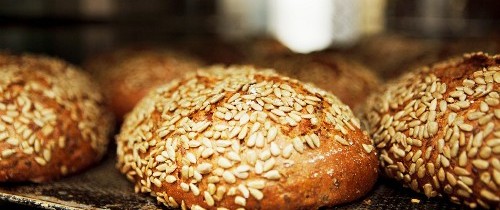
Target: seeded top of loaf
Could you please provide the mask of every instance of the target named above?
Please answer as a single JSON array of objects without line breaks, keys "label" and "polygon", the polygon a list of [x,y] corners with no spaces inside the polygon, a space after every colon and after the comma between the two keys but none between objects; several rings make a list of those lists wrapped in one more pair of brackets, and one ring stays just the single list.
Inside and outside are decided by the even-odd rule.
[{"label": "seeded top of loaf", "polygon": [[[38,165],[30,168],[33,171],[8,178],[12,180],[22,180],[31,173],[36,174],[36,167],[54,167],[63,174],[77,170],[72,166],[58,161],[53,163],[55,157],[76,149],[77,141],[87,142],[94,151],[93,160],[102,156],[106,150],[108,133],[110,129],[110,119],[108,114],[103,112],[102,97],[97,89],[92,85],[88,75],[58,59],[28,55],[19,56],[4,54],[0,54],[0,147],[1,151],[0,166],[0,176],[2,180],[9,174],[2,174],[7,170],[14,169],[26,161],[33,159]],[[42,181],[49,178],[40,178],[40,180],[32,177],[32,181]]]},{"label": "seeded top of loaf", "polygon": [[486,207],[499,202],[500,174],[500,97],[499,93],[500,73],[500,57],[479,53],[474,53],[429,66],[410,73],[386,86],[383,93],[375,94],[369,101],[367,112],[368,126],[376,147],[380,150],[380,161],[388,175],[402,181],[413,189],[430,197],[443,193],[450,195],[452,201],[458,202],[463,200],[472,207],[479,205]]},{"label": "seeded top of loaf", "polygon": [[[376,178],[376,159],[368,138],[359,128],[359,123],[349,108],[332,95],[314,87],[266,70],[256,71],[250,66],[233,66],[228,68],[214,67],[161,87],[147,95],[126,118],[118,139],[118,167],[131,180],[136,181],[136,191],[147,192],[153,191],[158,200],[169,206],[185,205],[192,208],[216,206],[231,208],[243,207],[254,208],[273,208],[273,205],[280,206],[316,208],[323,205],[328,205],[333,196],[339,196],[339,203],[355,199],[368,190]],[[366,177],[374,177],[372,182],[353,182],[347,195],[336,195],[326,188],[327,194],[315,195],[315,191],[345,178],[341,177],[354,177],[362,181]],[[306,180],[312,180],[313,186],[298,187]],[[369,172],[353,170],[363,164]],[[283,198],[293,193],[303,197],[289,197],[286,203]],[[368,186],[366,191],[358,189],[364,184]],[[329,181],[325,186],[320,181]],[[341,155],[345,161],[338,160]],[[330,157],[337,158],[335,163]],[[341,187],[349,184],[342,182]],[[159,189],[166,190],[159,193]]]}]

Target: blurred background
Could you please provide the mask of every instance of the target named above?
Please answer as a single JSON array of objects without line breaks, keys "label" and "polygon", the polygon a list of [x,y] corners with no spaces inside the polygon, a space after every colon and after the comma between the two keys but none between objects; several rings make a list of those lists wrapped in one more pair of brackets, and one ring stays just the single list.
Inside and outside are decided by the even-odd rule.
[{"label": "blurred background", "polygon": [[0,0],[0,49],[18,53],[26,52],[41,53],[57,56],[77,64],[86,58],[96,53],[138,43],[165,45],[186,48],[199,54],[210,55],[213,62],[231,63],[240,59],[245,53],[245,49],[257,46],[267,49],[264,53],[274,50],[278,44],[298,53],[307,53],[326,49],[343,53],[357,59],[380,72],[382,76],[390,76],[395,69],[413,65],[415,61],[428,62],[466,52],[482,50],[491,53],[498,53],[500,46],[500,0],[349,0],[318,0],[314,1],[300,0],[151,0],[138,1],[132,0]]}]

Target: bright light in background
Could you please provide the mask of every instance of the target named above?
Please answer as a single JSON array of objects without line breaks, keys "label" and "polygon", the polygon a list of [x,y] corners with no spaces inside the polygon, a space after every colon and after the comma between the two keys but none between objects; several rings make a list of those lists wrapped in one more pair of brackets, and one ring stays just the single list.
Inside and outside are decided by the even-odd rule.
[{"label": "bright light in background", "polygon": [[333,20],[332,22],[334,6],[333,1],[329,0],[271,0],[269,7],[269,20],[271,32],[285,45],[295,52],[304,53],[321,50],[326,48],[332,43],[333,33]]},{"label": "bright light in background", "polygon": [[218,23],[218,30],[223,37],[227,39],[243,39],[248,37],[248,36],[261,34],[265,32],[266,24],[266,12],[267,0],[217,0],[217,10],[219,14]]}]

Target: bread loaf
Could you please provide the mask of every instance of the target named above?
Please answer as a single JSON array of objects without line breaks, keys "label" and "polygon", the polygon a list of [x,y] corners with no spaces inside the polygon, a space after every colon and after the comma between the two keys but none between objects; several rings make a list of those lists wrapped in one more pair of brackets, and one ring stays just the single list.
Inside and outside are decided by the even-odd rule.
[{"label": "bread loaf", "polygon": [[353,115],[350,109],[334,96],[324,91],[267,70],[257,71],[249,66],[233,66],[228,68],[214,67],[160,87],[144,98],[126,118],[117,139],[118,169],[134,183],[136,192],[149,193],[166,206],[196,209],[223,207],[229,209],[312,209],[344,203],[358,199],[369,191],[377,179],[377,163],[375,151],[366,135],[359,129],[359,122]]},{"label": "bread loaf", "polygon": [[102,95],[88,76],[75,67],[57,59],[39,56],[29,55],[18,56],[0,53],[0,181],[25,181],[42,182],[52,180],[62,176],[80,171],[95,163],[102,157],[106,150],[111,129],[111,117],[105,110]]},{"label": "bread loaf", "polygon": [[456,203],[462,203],[472,208],[479,207],[498,209],[500,201],[500,79],[500,55],[490,56],[483,53],[473,53],[422,68],[409,73],[386,86],[382,93],[374,94],[368,101],[365,112],[368,128],[380,155],[380,163],[386,175],[400,181],[406,186],[429,197],[444,195]]}]

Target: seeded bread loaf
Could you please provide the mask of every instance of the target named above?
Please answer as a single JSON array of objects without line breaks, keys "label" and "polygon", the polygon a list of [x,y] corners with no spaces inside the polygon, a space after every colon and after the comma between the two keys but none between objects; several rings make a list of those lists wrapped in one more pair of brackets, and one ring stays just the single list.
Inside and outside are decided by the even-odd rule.
[{"label": "seeded bread loaf", "polygon": [[461,57],[418,69],[387,85],[382,93],[370,97],[365,112],[370,133],[379,152],[381,165],[388,176],[396,179],[418,192],[422,192],[429,197],[445,195],[456,203],[462,203],[472,208],[479,206],[486,208],[499,208],[500,198],[500,95],[500,55],[491,56],[481,53],[471,53]]},{"label": "seeded bread loaf", "polygon": [[161,87],[144,98],[126,118],[120,133],[117,137],[118,168],[134,183],[136,192],[149,193],[166,206],[196,209],[222,207],[230,209],[242,208],[253,209],[311,209],[343,203],[358,199],[370,190],[377,178],[377,164],[376,155],[368,137],[360,130],[358,121],[347,106],[343,104],[334,96],[322,90],[276,74],[272,71],[255,71],[252,67],[233,66],[228,68],[214,67]]},{"label": "seeded bread loaf", "polygon": [[256,62],[262,66],[275,69],[280,73],[287,76],[298,79],[304,82],[308,82],[313,84],[336,95],[342,102],[348,105],[353,109],[357,109],[359,105],[363,104],[370,92],[377,89],[380,83],[378,77],[372,72],[364,66],[338,54],[326,52],[320,52],[307,55],[292,54],[280,56],[276,56]]},{"label": "seeded bread loaf", "polygon": [[65,175],[80,171],[97,162],[105,153],[111,128],[111,117],[105,110],[105,106],[101,95],[88,76],[75,67],[57,59],[30,55],[18,56],[0,53],[0,181],[23,181],[42,182],[55,179]]},{"label": "seeded bread loaf", "polygon": [[100,55],[90,59],[85,62],[86,69],[90,70],[104,90],[104,94],[109,101],[110,108],[115,114],[118,120],[121,120],[124,115],[133,109],[134,105],[150,90],[173,79],[181,76],[188,71],[191,71],[201,65],[199,61],[186,55],[165,50],[148,47],[132,47],[118,50]]}]

